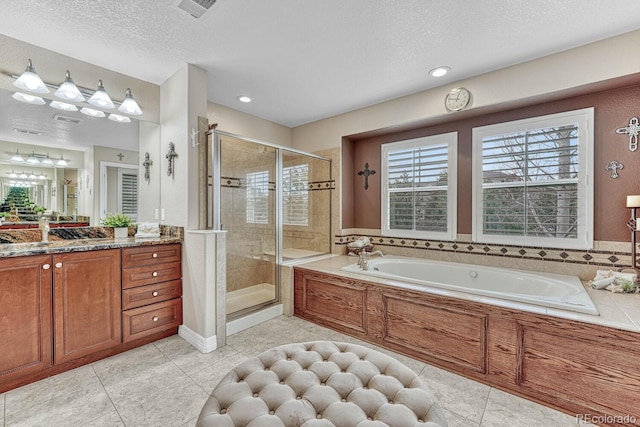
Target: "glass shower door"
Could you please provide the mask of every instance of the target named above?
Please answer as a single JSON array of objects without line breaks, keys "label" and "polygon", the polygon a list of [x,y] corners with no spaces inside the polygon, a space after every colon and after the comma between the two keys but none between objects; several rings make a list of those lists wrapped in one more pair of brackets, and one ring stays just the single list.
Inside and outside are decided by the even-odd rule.
[{"label": "glass shower door", "polygon": [[248,312],[277,301],[279,293],[276,264],[276,190],[277,150],[271,147],[224,135],[219,137],[220,178],[220,228],[227,231],[227,260],[226,309],[228,318],[240,317]]}]

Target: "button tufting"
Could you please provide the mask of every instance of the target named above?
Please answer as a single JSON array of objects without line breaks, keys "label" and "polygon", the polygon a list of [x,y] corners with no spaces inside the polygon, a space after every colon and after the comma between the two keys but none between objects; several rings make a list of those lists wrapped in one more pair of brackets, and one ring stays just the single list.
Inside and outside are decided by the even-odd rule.
[{"label": "button tufting", "polygon": [[[231,383],[246,383],[257,392],[239,393],[236,403],[242,401],[241,397],[252,396],[261,400],[247,400],[244,407],[238,403],[238,411],[228,411],[228,408],[220,408],[220,401],[213,398],[213,393],[206,405],[216,405],[209,410],[209,414],[216,416],[202,426],[213,427],[226,422],[232,425],[241,425],[240,420],[246,418],[251,407],[257,405],[267,410],[256,412],[255,416],[268,413],[267,417],[274,421],[290,417],[290,411],[299,411],[301,403],[306,410],[316,411],[317,424],[324,420],[332,420],[333,417],[358,413],[358,419],[368,420],[368,424],[377,424],[377,410],[395,413],[392,408],[382,409],[382,402],[386,401],[391,405],[406,412],[406,399],[412,402],[410,407],[413,414],[405,414],[416,426],[428,424],[433,421],[444,420],[438,411],[430,411],[427,417],[427,410],[433,407],[435,399],[416,376],[412,376],[408,367],[393,365],[393,369],[388,367],[390,359],[372,350],[349,345],[338,343],[342,349],[318,341],[318,348],[308,344],[294,344],[283,346],[284,351],[274,356],[273,352],[247,361],[247,365],[234,368],[236,375],[230,377],[216,386],[220,396],[225,395],[224,387]],[[376,381],[384,389],[391,384],[378,376],[389,376],[401,393],[394,397],[404,396],[399,402],[383,398],[385,393],[375,393],[381,401],[372,408],[368,403],[357,409],[362,398],[371,397],[369,391],[377,390]],[[295,364],[287,364],[287,368],[281,369],[277,364],[273,375],[269,374],[257,375],[259,384],[253,384],[253,378],[243,377],[248,373],[260,370],[260,366],[267,372],[276,362],[285,360],[293,361],[296,354]],[[302,376],[306,383],[320,384],[322,388],[302,396],[310,387],[298,388],[301,378],[286,379],[288,375],[300,370],[307,371]],[[358,381],[354,377],[360,377],[359,389],[367,391],[354,400],[348,397],[352,387],[344,388],[353,381]],[[329,408],[332,402],[350,403],[348,405],[337,405],[327,411],[327,418],[319,408],[314,408],[313,402],[316,397],[327,403],[322,408]],[[281,384],[274,391],[281,397],[274,399],[261,393],[260,388],[269,384]],[[412,388],[425,390],[428,394],[413,396]],[[321,360],[323,368],[311,369],[314,362]],[[330,379],[334,372],[350,374],[338,378]],[[429,397],[423,402],[413,402],[416,398],[421,400],[424,396]],[[292,404],[291,400],[306,400],[297,404]],[[381,372],[386,366],[390,369],[389,373]],[[374,382],[368,386],[367,377]],[[233,399],[229,399],[225,405],[232,403]],[[404,385],[405,390],[401,391],[400,384]],[[280,406],[288,401],[289,405]],[[418,413],[424,414],[419,418]]]}]

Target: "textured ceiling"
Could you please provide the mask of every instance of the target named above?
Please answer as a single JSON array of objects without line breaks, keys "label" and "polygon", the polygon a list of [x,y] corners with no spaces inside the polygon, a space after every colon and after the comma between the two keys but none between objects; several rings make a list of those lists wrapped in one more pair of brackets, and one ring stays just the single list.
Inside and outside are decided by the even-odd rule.
[{"label": "textured ceiling", "polygon": [[[175,0],[68,0],[64,1],[20,0],[1,4],[0,33],[160,85],[185,63],[195,64],[209,71],[208,100],[291,127],[466,78],[640,28],[640,0],[448,0],[218,0],[209,12],[197,20],[171,7]],[[453,72],[441,79],[430,78],[427,71],[440,65],[448,65]],[[255,99],[252,104],[241,104],[235,98],[243,93]]]}]

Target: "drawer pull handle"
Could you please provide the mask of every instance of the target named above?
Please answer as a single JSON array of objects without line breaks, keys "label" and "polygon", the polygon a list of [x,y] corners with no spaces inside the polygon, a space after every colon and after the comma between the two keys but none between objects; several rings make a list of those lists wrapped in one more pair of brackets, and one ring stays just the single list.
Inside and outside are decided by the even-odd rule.
[{"label": "drawer pull handle", "polygon": [[158,276],[158,272],[153,272],[152,275],[153,277],[157,277]]},{"label": "drawer pull handle", "polygon": [[153,253],[152,256],[153,258],[157,258],[158,256],[158,254],[157,253]]},{"label": "drawer pull handle", "polygon": [[155,322],[159,321],[158,320],[158,317],[156,316],[155,316],[151,319]]},{"label": "drawer pull handle", "polygon": [[51,269],[49,268],[51,267],[50,264],[45,264],[41,267],[45,270]]},{"label": "drawer pull handle", "polygon": [[153,297],[155,297],[159,295],[157,291],[154,291],[152,294]]},{"label": "drawer pull handle", "polygon": [[55,266],[56,268],[60,268],[62,267],[62,263],[60,262],[56,263]]}]

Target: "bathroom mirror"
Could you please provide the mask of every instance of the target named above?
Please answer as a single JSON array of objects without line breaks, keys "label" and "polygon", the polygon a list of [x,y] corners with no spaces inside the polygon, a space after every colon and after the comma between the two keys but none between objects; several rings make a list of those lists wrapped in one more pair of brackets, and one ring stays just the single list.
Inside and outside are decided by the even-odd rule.
[{"label": "bathroom mirror", "polygon": [[[79,112],[61,111],[47,105],[32,105],[12,99],[13,91],[0,89],[0,204],[12,187],[28,188],[29,202],[59,214],[68,220],[72,218],[88,219],[89,224],[98,226],[107,209],[125,209],[138,221],[154,221],[156,209],[160,207],[160,124],[138,121],[134,119],[129,123],[121,123],[102,118],[92,118]],[[145,153],[149,153],[149,174],[145,176]],[[120,204],[106,204],[105,200],[110,200],[120,198]],[[17,152],[25,161],[17,161],[11,159]],[[35,157],[40,163],[29,163],[29,157]],[[61,159],[67,162],[66,166],[56,165]],[[122,206],[122,193],[127,197]],[[26,215],[25,220],[33,220]],[[49,161],[53,164],[42,164]],[[100,167],[107,164],[108,168]]]}]

